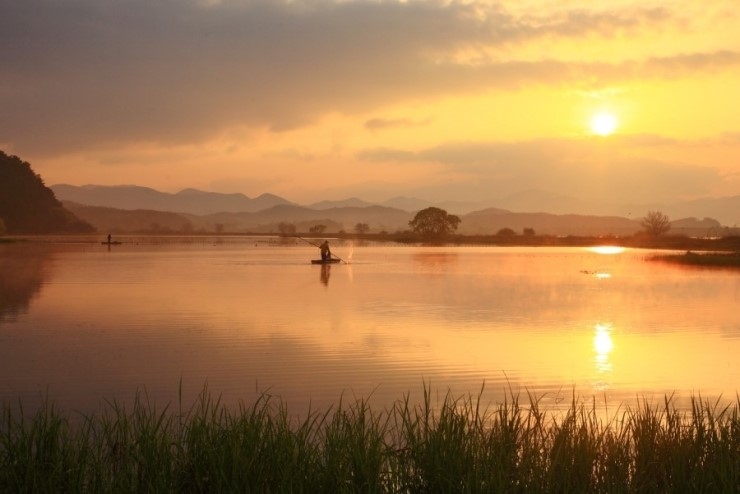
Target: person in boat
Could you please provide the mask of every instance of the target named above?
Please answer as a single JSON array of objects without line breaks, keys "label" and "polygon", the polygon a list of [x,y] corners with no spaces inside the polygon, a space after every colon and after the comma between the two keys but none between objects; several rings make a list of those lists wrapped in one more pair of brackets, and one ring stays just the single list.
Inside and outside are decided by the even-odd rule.
[{"label": "person in boat", "polygon": [[321,258],[323,261],[327,261],[331,259],[331,253],[328,241],[325,240],[320,246]]},{"label": "person in boat", "polygon": [[112,235],[109,233],[107,237],[107,243],[110,244],[112,240]]}]

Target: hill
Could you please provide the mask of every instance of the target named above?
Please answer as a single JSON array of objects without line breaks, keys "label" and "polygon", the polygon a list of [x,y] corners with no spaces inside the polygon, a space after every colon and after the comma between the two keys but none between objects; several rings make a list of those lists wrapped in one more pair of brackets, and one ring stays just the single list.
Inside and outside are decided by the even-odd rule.
[{"label": "hill", "polygon": [[[281,205],[254,213],[219,213],[203,216],[180,213],[146,210],[126,210],[82,205],[65,201],[64,206],[93,225],[101,232],[119,233],[279,233],[281,222],[295,225],[297,232],[308,232],[318,225],[323,225],[325,233],[353,232],[356,223],[367,223],[371,233],[387,232],[392,233],[408,230],[408,222],[413,218],[413,214],[401,210],[379,206],[333,208],[325,210],[318,210],[292,205]],[[532,229],[538,234],[545,235],[602,236],[607,235],[626,236],[635,234],[642,229],[639,221],[615,216],[559,215],[544,213],[517,213],[493,208],[462,215],[458,233],[469,235],[492,235],[507,227],[522,235],[524,229]],[[672,222],[672,233],[689,236],[702,236],[722,234],[722,229],[717,221],[709,219],[697,220],[693,218],[686,218]]]},{"label": "hill", "polygon": [[79,204],[69,201],[63,201],[63,205],[77,216],[92,224],[98,231],[106,233],[156,233],[160,234],[173,233],[190,233],[194,231],[193,221],[186,215],[172,212],[148,210],[141,209],[137,210],[126,210],[107,207],[89,206]]},{"label": "hill", "polygon": [[141,209],[130,210],[84,205],[65,200],[64,205],[80,217],[94,225],[99,231],[115,233],[190,233],[194,232],[255,233],[278,233],[280,223],[289,223],[294,225],[299,232],[307,232],[317,225],[324,225],[327,232],[352,231],[357,223],[367,223],[375,231],[394,231],[407,228],[412,215],[407,212],[379,206],[335,208],[323,211],[292,205],[279,205],[255,213],[245,212],[236,213],[224,212],[207,215],[198,215]]},{"label": "hill", "polygon": [[463,216],[458,232],[464,234],[495,233],[504,228],[509,228],[520,233],[526,228],[532,228],[537,234],[558,235],[583,235],[587,236],[612,235],[631,235],[642,229],[639,221],[613,216],[578,215],[574,214],[524,213],[516,213],[494,208],[474,212]]},{"label": "hill", "polygon": [[263,194],[253,199],[240,193],[228,194],[208,192],[190,188],[173,194],[158,191],[150,188],[133,185],[106,186],[94,185],[77,186],[65,184],[57,184],[50,187],[60,199],[85,205],[107,207],[125,210],[144,210],[165,211],[203,215],[221,212],[255,212],[278,205],[291,203],[283,198],[270,194]]},{"label": "hill", "polygon": [[94,228],[89,224],[80,220],[72,213],[65,209],[52,190],[45,186],[40,176],[32,171],[30,164],[15,156],[10,156],[0,150],[0,217],[2,229],[11,234],[85,233],[93,232]]},{"label": "hill", "polygon": [[658,205],[597,206],[540,190],[530,190],[483,202],[447,202],[433,203],[411,197],[396,197],[380,204],[373,204],[354,197],[337,201],[322,201],[304,207],[269,193],[252,199],[242,194],[226,194],[190,189],[171,194],[133,185],[107,186],[88,185],[79,187],[61,184],[52,187],[70,210],[102,231],[122,232],[187,232],[267,233],[280,231],[280,223],[291,223],[301,233],[323,224],[325,232],[352,232],[358,223],[368,224],[370,233],[405,231],[416,211],[431,206],[436,206],[460,217],[462,221],[458,233],[469,235],[491,235],[505,228],[521,233],[525,228],[544,235],[631,235],[641,230],[640,217],[649,210],[660,210],[673,219],[671,233],[689,236],[715,236],[733,233],[737,228],[726,228],[721,225],[734,225],[708,213],[700,216],[697,212],[722,214],[722,218],[730,220],[736,216],[740,206],[740,196],[710,199],[677,204],[664,208]]}]

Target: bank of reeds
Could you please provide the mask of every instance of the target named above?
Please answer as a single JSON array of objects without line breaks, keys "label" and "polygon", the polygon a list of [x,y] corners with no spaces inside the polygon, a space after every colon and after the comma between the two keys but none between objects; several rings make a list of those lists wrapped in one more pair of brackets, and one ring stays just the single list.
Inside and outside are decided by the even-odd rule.
[{"label": "bank of reeds", "polygon": [[655,260],[692,266],[714,268],[740,268],[740,251],[734,252],[718,252],[700,253],[688,251],[684,254],[668,254],[656,255],[653,257]]},{"label": "bank of reeds", "polygon": [[128,408],[116,402],[107,403],[101,412],[80,418],[62,414],[51,402],[26,418],[19,407],[3,406],[0,430],[0,492],[120,492],[124,493],[169,492],[291,492],[446,493],[451,492],[530,493],[740,493],[740,398],[728,406],[695,398],[689,411],[680,411],[670,396],[657,407],[642,401],[636,408],[625,408],[609,419],[602,419],[595,402],[584,403],[574,399],[566,412],[545,412],[531,395],[525,404],[512,394],[505,402],[488,408],[475,396],[456,398],[448,394],[442,403],[435,403],[428,389],[420,406],[404,397],[393,408],[376,411],[365,400],[340,404],[328,410],[310,412],[298,421],[284,406],[267,395],[236,410],[227,410],[205,390],[190,410],[158,409],[141,396]]}]

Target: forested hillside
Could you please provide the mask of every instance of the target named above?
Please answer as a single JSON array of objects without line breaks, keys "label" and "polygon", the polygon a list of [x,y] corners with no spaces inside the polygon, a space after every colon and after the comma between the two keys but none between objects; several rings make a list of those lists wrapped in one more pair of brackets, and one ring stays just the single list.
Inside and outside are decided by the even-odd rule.
[{"label": "forested hillside", "polygon": [[93,227],[87,223],[80,220],[70,212],[63,207],[49,188],[45,186],[41,177],[32,170],[30,164],[15,156],[10,156],[0,150],[0,231],[10,234],[84,233],[95,231]]}]

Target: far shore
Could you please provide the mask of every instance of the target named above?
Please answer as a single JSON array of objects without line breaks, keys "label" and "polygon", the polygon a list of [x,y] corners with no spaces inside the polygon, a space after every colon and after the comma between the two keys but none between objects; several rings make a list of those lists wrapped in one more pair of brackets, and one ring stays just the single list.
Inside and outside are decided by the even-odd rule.
[{"label": "far shore", "polygon": [[732,252],[707,252],[699,253],[691,251],[681,254],[666,254],[656,255],[653,259],[658,261],[669,262],[679,264],[702,267],[713,268],[717,267],[726,268],[740,268],[740,251]]},{"label": "far shore", "polygon": [[[167,238],[173,241],[180,239],[210,238],[269,237],[323,239],[340,239],[345,241],[390,242],[406,244],[435,245],[479,245],[517,247],[572,247],[613,246],[633,248],[712,253],[740,253],[740,236],[710,237],[690,237],[679,235],[652,236],[643,234],[629,236],[535,235],[509,234],[469,235],[453,234],[442,237],[425,237],[411,232],[381,233],[367,233],[361,234],[342,232],[301,232],[286,234],[271,232],[225,232],[221,233],[207,232],[125,232],[117,233],[113,232],[112,239],[126,243],[133,238]],[[107,241],[107,233],[78,235],[53,234],[45,235],[23,234],[0,236],[0,243],[10,243],[27,241],[60,242],[90,242],[94,243]],[[732,264],[736,256],[726,256]],[[714,260],[724,257],[713,255]],[[692,257],[687,257],[684,261],[689,262]]]}]

